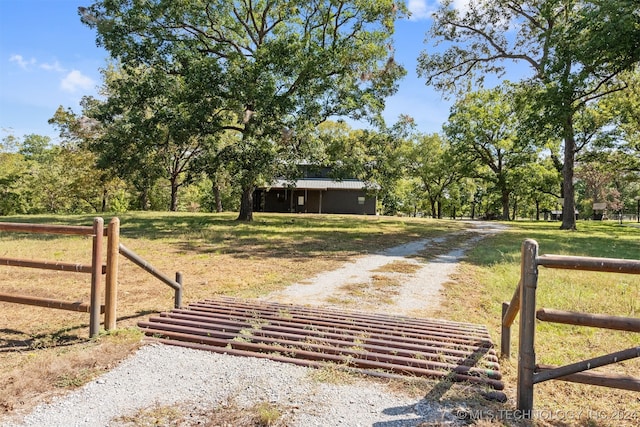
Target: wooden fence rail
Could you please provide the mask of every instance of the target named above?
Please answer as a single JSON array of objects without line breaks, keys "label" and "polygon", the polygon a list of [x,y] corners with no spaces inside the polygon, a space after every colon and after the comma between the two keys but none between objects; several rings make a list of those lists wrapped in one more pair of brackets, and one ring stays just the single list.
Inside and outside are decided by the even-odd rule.
[{"label": "wooden fence rail", "polygon": [[[104,325],[106,330],[115,329],[116,325],[117,290],[118,286],[118,255],[121,254],[146,270],[175,290],[175,307],[180,308],[182,297],[182,273],[176,272],[176,281],[171,280],[161,273],[147,262],[119,243],[120,237],[120,222],[118,218],[112,218],[107,228],[104,227],[104,220],[100,218],[95,218],[92,226],[74,226],[19,223],[0,223],[0,231],[16,232],[23,233],[80,235],[93,236],[91,264],[87,265],[52,261],[30,260],[11,258],[0,258],[0,265],[54,270],[59,271],[85,273],[91,274],[90,303],[72,302],[31,296],[0,293],[0,301],[66,310],[85,312],[89,313],[90,317],[89,336],[94,337],[98,335],[100,326],[100,315],[104,313]],[[107,237],[106,265],[102,265],[103,253],[103,237]],[[105,275],[105,303],[101,306],[102,282],[101,275]]]},{"label": "wooden fence rail", "polygon": [[0,294],[0,301],[77,311],[83,311],[88,310],[90,317],[90,336],[94,337],[98,334],[100,326],[100,315],[104,309],[100,303],[102,284],[101,275],[106,271],[106,267],[102,265],[102,243],[105,232],[103,218],[94,218],[93,227],[83,226],[75,226],[11,223],[0,223],[0,231],[45,234],[83,235],[92,236],[92,248],[91,265],[85,265],[45,261],[22,260],[10,258],[0,258],[0,264],[12,266],[46,269],[87,273],[91,274],[90,301],[89,305],[82,303],[40,298],[29,296]]},{"label": "wooden fence rail", "polygon": [[536,311],[536,292],[539,266],[552,268],[634,274],[640,274],[640,261],[634,260],[550,255],[538,256],[538,243],[534,240],[528,239],[523,242],[521,254],[521,277],[510,303],[502,303],[502,316],[501,352],[504,357],[510,357],[510,328],[520,310],[518,367],[517,380],[517,408],[525,414],[530,414],[533,408],[533,386],[538,383],[555,379],[629,390],[640,392],[640,379],[623,375],[583,372],[595,368],[634,358],[640,357],[640,347],[623,350],[602,356],[559,367],[536,365],[534,347],[535,325],[536,320],[640,333],[640,319],[606,315],[563,311],[544,308]]}]

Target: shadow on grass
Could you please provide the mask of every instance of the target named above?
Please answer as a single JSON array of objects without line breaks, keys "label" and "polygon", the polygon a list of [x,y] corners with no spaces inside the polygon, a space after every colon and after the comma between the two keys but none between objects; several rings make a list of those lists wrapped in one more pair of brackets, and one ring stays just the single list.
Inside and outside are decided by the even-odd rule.
[{"label": "shadow on grass", "polygon": [[507,230],[496,235],[490,236],[479,242],[475,248],[469,252],[466,261],[471,264],[484,267],[502,263],[520,263],[522,241],[526,239],[534,239],[539,243],[539,255],[550,254],[595,257],[631,259],[639,259],[640,249],[640,229],[621,226],[611,223],[598,223],[591,221],[578,222],[578,231],[561,231],[557,223],[515,223]]},{"label": "shadow on grass", "polygon": [[[35,335],[31,335],[23,331],[8,328],[0,329],[0,353],[6,353],[38,350],[43,349],[63,347],[90,342],[91,338],[70,332],[88,329],[90,324],[83,323],[67,327],[51,332],[45,332]],[[153,310],[142,310],[130,315],[118,317],[117,321],[122,321],[141,318],[158,313]],[[19,336],[15,338],[10,338],[10,336]]]},{"label": "shadow on grass", "polygon": [[86,328],[88,328],[88,324],[82,324],[64,328],[57,331],[41,333],[36,335],[30,335],[22,331],[4,329],[0,330],[0,334],[15,335],[24,336],[24,338],[19,338],[11,339],[0,336],[0,353],[30,351],[55,347],[63,347],[78,344],[89,341],[89,339],[70,332]]},{"label": "shadow on grass", "polygon": [[[460,224],[390,217],[323,215],[259,214],[253,222],[238,222],[233,213],[221,214],[158,213],[137,212],[120,215],[122,241],[126,246],[127,240],[136,239],[159,241],[179,251],[197,254],[228,254],[240,258],[258,257],[262,258],[287,257],[302,259],[314,254],[364,254],[427,237],[439,236],[461,227]],[[83,215],[79,216],[21,216],[0,218],[8,222],[20,222],[46,224],[91,225],[94,216]],[[48,240],[59,239],[59,235],[12,233],[0,233],[4,240],[16,239]],[[105,225],[112,217],[104,216]]]}]

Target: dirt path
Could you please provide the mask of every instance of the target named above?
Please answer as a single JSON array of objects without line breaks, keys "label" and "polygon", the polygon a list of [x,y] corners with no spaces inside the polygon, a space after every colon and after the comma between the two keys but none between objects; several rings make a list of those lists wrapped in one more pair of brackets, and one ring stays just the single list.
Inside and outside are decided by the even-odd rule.
[{"label": "dirt path", "polygon": [[[266,296],[264,300],[305,305],[334,306],[363,310],[389,312],[405,315],[427,314],[436,310],[440,304],[442,287],[456,271],[459,261],[465,257],[465,252],[485,237],[504,230],[504,226],[500,224],[480,222],[468,222],[469,230],[451,234],[445,237],[421,240],[388,249],[379,253],[357,258],[338,269],[322,273],[311,280],[294,284],[285,289]],[[442,252],[442,246],[450,248]]]}]

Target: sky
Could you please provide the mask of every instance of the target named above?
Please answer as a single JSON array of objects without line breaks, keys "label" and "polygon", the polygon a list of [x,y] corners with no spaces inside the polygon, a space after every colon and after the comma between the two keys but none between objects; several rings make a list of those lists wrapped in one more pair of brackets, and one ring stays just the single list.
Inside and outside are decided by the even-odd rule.
[{"label": "sky", "polygon": [[[47,122],[59,106],[81,113],[79,102],[84,95],[96,95],[101,81],[100,69],[104,67],[109,56],[105,50],[96,46],[95,31],[82,24],[77,13],[78,6],[92,4],[90,0],[33,0],[0,0],[0,139],[10,134],[19,137],[29,134],[48,135],[55,141],[57,137],[57,130]],[[397,22],[395,36],[395,59],[407,69],[407,75],[400,83],[398,93],[386,101],[385,120],[390,124],[395,123],[401,113],[414,118],[418,131],[426,133],[439,132],[448,115],[451,103],[426,85],[416,74],[417,56],[425,48],[424,39],[430,23],[429,12],[435,8],[437,0],[408,0],[407,4],[412,12],[412,19]]]}]

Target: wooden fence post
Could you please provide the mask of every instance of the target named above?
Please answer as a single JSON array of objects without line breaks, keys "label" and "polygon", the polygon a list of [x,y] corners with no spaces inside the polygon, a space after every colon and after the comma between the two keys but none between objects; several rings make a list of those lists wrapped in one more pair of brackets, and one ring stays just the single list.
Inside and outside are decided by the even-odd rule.
[{"label": "wooden fence post", "polygon": [[505,316],[509,308],[509,303],[503,302],[502,307],[501,324],[502,322],[501,331],[501,356],[503,357],[510,358],[511,336],[511,329],[510,325],[505,327],[504,320]]},{"label": "wooden fence post", "polygon": [[534,345],[536,313],[536,291],[538,276],[537,258],[538,254],[538,243],[534,240],[528,239],[523,242],[522,248],[520,300],[521,308],[520,317],[517,385],[517,409],[523,411],[528,419],[533,407],[533,392],[535,364],[535,354]]},{"label": "wooden fence post", "polygon": [[107,259],[105,299],[105,330],[111,330],[116,328],[116,322],[118,279],[119,245],[120,225],[119,218],[115,217],[109,222],[107,233]]},{"label": "wooden fence post", "polygon": [[104,220],[98,216],[93,223],[93,237],[92,260],[91,269],[92,267],[91,280],[90,325],[90,337],[94,337],[98,335],[100,327],[101,301],[102,261],[102,245],[104,230]]},{"label": "wooden fence post", "polygon": [[175,290],[174,304],[174,308],[181,308],[182,304],[182,296],[183,290],[182,286],[183,282],[183,276],[182,272],[176,272],[175,279],[175,280],[180,286],[179,288]]}]

